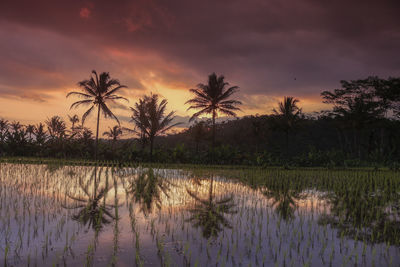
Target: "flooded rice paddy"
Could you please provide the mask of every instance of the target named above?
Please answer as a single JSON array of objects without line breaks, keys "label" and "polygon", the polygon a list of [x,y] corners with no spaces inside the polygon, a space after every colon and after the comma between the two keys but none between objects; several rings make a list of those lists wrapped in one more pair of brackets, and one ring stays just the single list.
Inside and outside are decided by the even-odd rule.
[{"label": "flooded rice paddy", "polygon": [[0,164],[0,264],[7,266],[352,266],[400,266],[400,175],[394,172],[311,170],[307,171],[265,170],[232,171],[204,170],[177,170],[167,169],[32,165],[16,164]]}]

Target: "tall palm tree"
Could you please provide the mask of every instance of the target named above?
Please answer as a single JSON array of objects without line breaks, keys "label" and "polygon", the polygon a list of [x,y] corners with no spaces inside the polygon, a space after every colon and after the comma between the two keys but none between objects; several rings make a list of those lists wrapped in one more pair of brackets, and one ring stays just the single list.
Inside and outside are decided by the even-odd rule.
[{"label": "tall palm tree", "polygon": [[289,137],[290,131],[294,128],[300,117],[301,113],[301,109],[296,105],[300,102],[297,98],[291,97],[286,97],[285,95],[283,102],[278,102],[278,109],[273,109],[274,114],[278,117],[278,123],[277,127],[284,131],[286,138],[286,155],[288,155],[289,143]]},{"label": "tall palm tree", "polygon": [[138,102],[135,103],[135,108],[131,107],[132,114],[131,118],[131,122],[134,122],[135,126],[136,127],[132,130],[127,128],[123,128],[126,130],[137,134],[140,136],[140,140],[142,144],[142,151],[144,150],[147,139],[146,138],[147,118],[146,103],[144,98],[140,98]]},{"label": "tall palm tree", "polygon": [[209,75],[207,84],[199,83],[195,89],[190,89],[190,92],[194,94],[194,97],[186,102],[185,104],[190,104],[188,110],[193,109],[200,109],[200,111],[194,113],[190,119],[190,122],[201,115],[208,114],[212,114],[212,145],[215,146],[215,120],[219,113],[230,116],[236,116],[235,111],[241,110],[236,106],[242,104],[240,101],[229,99],[231,95],[238,91],[239,87],[235,86],[229,87],[229,83],[225,82],[225,77],[222,75],[218,76],[214,73]]},{"label": "tall palm tree", "polygon": [[150,94],[150,96],[145,96],[136,103],[135,102],[135,107],[130,107],[133,113],[131,117],[131,121],[133,121],[135,125],[135,129],[131,131],[142,135],[149,140],[150,144],[150,160],[152,161],[153,152],[153,148],[155,137],[159,135],[164,134],[173,127],[179,125],[180,123],[171,124],[174,118],[175,111],[171,111],[170,113],[166,114],[166,110],[167,100],[163,98],[159,103],[159,96],[156,94]]},{"label": "tall palm tree", "polygon": [[95,158],[97,161],[98,141],[100,114],[102,112],[106,118],[110,117],[116,120],[120,124],[119,120],[113,113],[107,105],[108,102],[112,102],[118,100],[124,100],[128,101],[127,99],[116,94],[119,90],[127,87],[120,84],[119,80],[111,78],[108,72],[102,72],[99,76],[95,70],[93,70],[92,75],[89,80],[84,80],[78,83],[78,85],[81,89],[82,92],[78,92],[74,91],[67,94],[67,98],[68,96],[75,95],[84,99],[79,101],[72,104],[70,108],[76,108],[82,105],[91,107],[82,115],[82,125],[86,118],[91,114],[93,110],[97,107],[97,124],[96,133],[95,154]]}]

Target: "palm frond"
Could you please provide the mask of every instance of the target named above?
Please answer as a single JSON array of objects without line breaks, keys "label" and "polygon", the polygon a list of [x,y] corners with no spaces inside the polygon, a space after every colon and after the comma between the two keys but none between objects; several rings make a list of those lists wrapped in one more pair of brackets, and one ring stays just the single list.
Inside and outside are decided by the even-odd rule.
[{"label": "palm frond", "polygon": [[89,116],[93,110],[95,106],[94,105],[86,111],[82,116],[82,120],[80,121],[82,121],[82,125],[83,125],[88,115]]},{"label": "palm frond", "polygon": [[92,101],[94,100],[83,100],[75,102],[70,106],[70,109],[76,108],[82,105],[88,105],[94,102]]}]

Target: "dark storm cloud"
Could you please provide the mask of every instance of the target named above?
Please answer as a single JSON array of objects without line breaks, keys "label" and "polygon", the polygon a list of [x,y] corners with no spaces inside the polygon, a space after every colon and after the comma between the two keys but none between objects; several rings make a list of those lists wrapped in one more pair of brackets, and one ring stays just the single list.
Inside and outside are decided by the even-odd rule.
[{"label": "dark storm cloud", "polygon": [[[0,3],[0,30],[10,35],[10,25],[27,28],[32,36],[16,31],[15,39],[10,43],[1,41],[0,85],[28,87],[32,84],[48,87],[63,84],[78,78],[78,74],[71,79],[62,74],[90,69],[94,66],[107,64],[116,72],[124,69],[123,62],[104,59],[101,54],[104,48],[112,48],[138,55],[148,53],[161,58],[165,64],[157,70],[162,81],[196,85],[199,81],[203,83],[210,72],[224,73],[230,83],[241,86],[241,95],[265,95],[278,96],[292,94],[300,97],[304,95],[317,95],[323,90],[335,88],[341,79],[356,79],[371,75],[389,76],[398,75],[400,68],[400,58],[397,51],[400,46],[400,5],[398,1],[363,1],[279,0],[267,1],[263,0],[183,1],[171,0],[147,1],[49,1],[14,0]],[[25,72],[29,80],[22,80],[15,68],[27,68]],[[49,35],[54,34],[55,38],[39,37],[42,30]],[[139,87],[143,86],[135,79],[122,75]],[[47,70],[42,73],[35,73],[34,69]],[[39,51],[42,44],[47,50]],[[37,44],[31,42],[37,39]]]}]

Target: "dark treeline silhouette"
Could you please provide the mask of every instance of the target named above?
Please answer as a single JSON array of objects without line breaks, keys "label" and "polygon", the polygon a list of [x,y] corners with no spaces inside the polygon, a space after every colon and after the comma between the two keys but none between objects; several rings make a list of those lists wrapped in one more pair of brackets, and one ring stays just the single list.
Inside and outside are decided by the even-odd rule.
[{"label": "dark treeline silhouette", "polygon": [[[167,101],[156,94],[151,94],[140,99],[131,108],[131,126],[122,127],[117,118],[105,103],[125,98],[114,94],[120,89],[125,87],[105,73],[99,75],[93,70],[93,77],[78,84],[83,91],[70,93],[84,98],[71,106],[87,105],[91,106],[80,119],[77,115],[70,116],[68,125],[61,117],[56,116],[36,125],[23,125],[15,121],[0,120],[0,147],[2,156],[24,156],[90,159],[145,162],[150,161],[170,163],[237,164],[268,166],[277,165],[312,166],[354,166],[377,165],[396,166],[400,159],[400,78],[382,79],[378,77],[369,77],[361,80],[341,81],[341,88],[322,92],[322,102],[331,104],[332,109],[310,114],[303,113],[301,107],[301,99],[287,96],[271,110],[265,110],[270,115],[253,115],[217,123],[216,118],[220,115],[237,117],[235,112],[239,110],[240,101],[231,99],[232,95],[239,90],[237,86],[231,86],[224,80],[224,76],[218,76],[214,73],[209,76],[207,84],[199,84],[196,89],[189,89],[194,96],[185,103],[197,112],[191,117],[192,125],[179,133],[168,134],[169,130],[178,124],[173,124],[174,112],[167,112]],[[116,120],[118,124],[101,135],[98,130],[101,113]],[[83,124],[86,117],[97,107],[97,123],[96,136]],[[123,134],[133,132],[138,138],[122,139]],[[211,118],[207,120],[198,120],[199,115],[210,114]],[[108,139],[98,139],[102,136]]]}]

